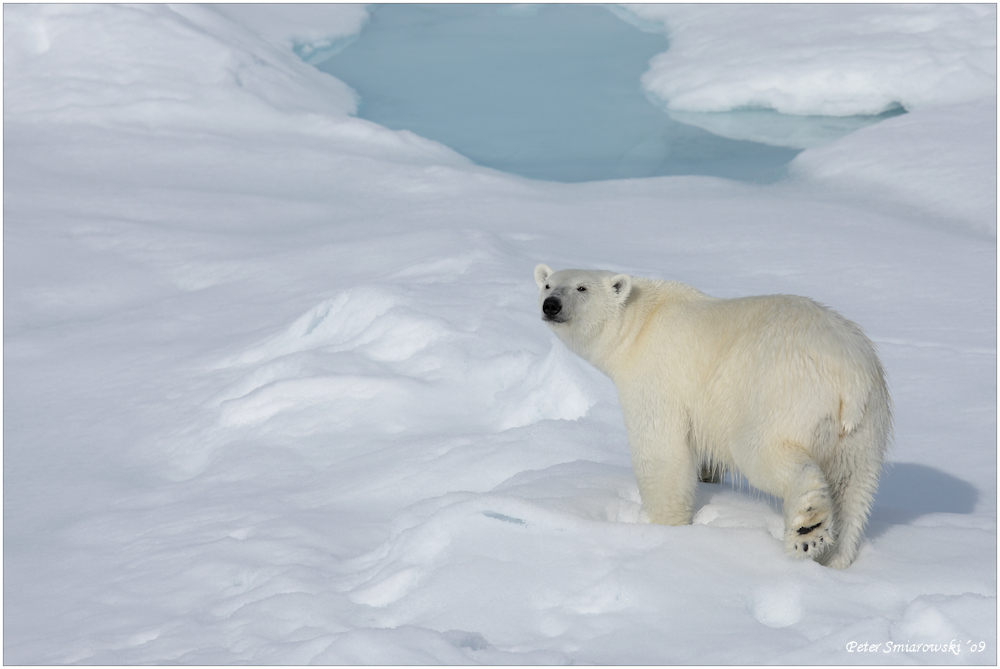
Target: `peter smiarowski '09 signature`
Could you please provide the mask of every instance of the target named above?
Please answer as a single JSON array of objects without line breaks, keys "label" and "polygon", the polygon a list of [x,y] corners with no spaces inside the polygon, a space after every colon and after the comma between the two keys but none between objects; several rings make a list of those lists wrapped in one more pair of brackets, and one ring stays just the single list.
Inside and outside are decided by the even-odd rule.
[{"label": "peter smiarowski '09 signature", "polygon": [[980,653],[986,650],[986,642],[964,641],[954,640],[944,643],[912,643],[908,641],[904,643],[888,642],[870,643],[866,642],[862,643],[851,641],[846,644],[846,650],[850,653],[949,653],[957,656],[963,652],[963,646],[971,653]]}]

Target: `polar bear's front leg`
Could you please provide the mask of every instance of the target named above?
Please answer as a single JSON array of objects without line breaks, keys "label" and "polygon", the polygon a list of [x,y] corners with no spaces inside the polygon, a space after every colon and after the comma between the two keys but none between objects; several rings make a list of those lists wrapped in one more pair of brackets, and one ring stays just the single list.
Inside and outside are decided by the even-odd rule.
[{"label": "polar bear's front leg", "polygon": [[674,468],[672,463],[660,460],[635,463],[635,471],[643,506],[651,522],[668,525],[683,525],[690,524],[692,520],[697,478],[694,469],[689,467]]},{"label": "polar bear's front leg", "polygon": [[653,523],[671,525],[683,525],[691,523],[696,490],[698,467],[688,448],[685,431],[679,428],[663,431],[662,426],[659,432],[647,432],[640,430],[630,429],[630,445],[634,470],[645,511]]}]

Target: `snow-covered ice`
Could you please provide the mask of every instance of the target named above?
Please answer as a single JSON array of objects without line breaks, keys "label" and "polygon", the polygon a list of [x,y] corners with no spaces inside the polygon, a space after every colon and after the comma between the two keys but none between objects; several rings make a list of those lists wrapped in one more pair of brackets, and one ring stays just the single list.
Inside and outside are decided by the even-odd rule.
[{"label": "snow-covered ice", "polygon": [[763,107],[790,114],[843,116],[880,113],[897,105],[910,109],[940,104],[968,102],[996,95],[996,12],[991,5],[909,5],[859,4],[844,6],[825,4],[790,4],[763,10],[755,5],[688,4],[628,5],[639,20],[664,26],[672,47],[655,58],[642,83],[671,110],[708,112]]},{"label": "snow-covered ice", "polygon": [[[365,23],[363,8],[9,4],[4,7],[4,661],[9,664],[260,663],[653,663],[996,664],[996,169],[995,6],[879,5],[864,21],[879,33],[858,33],[854,6],[824,6],[820,29],[784,7],[656,9],[629,18],[665,26],[671,47],[653,62],[645,84],[666,103],[702,114],[796,99],[795,113],[872,113],[896,104],[909,111],[798,155],[787,180],[766,185],[684,176],[569,184],[535,181],[480,167],[439,143],[356,118],[357,95],[297,56],[347,40]],[[787,559],[782,552],[780,505],[744,486],[701,484],[694,524],[668,528],[644,523],[612,383],[561,347],[538,318],[532,268],[540,262],[679,279],[719,297],[774,292],[810,295],[863,325],[881,349],[896,405],[896,442],[858,561],[844,572]],[[762,27],[767,52],[727,80],[714,69],[760,46],[754,38],[719,42],[733,23]],[[870,86],[834,86],[837,63],[867,63]],[[661,78],[672,51],[690,59],[675,81]],[[741,86],[781,81],[772,98],[748,98]]]}]

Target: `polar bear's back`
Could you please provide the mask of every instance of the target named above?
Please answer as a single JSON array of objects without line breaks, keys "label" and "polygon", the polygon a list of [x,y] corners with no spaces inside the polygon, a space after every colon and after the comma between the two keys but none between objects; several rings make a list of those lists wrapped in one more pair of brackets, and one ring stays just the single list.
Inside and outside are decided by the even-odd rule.
[{"label": "polar bear's back", "polygon": [[804,441],[812,438],[821,422],[831,423],[833,433],[849,433],[861,423],[870,404],[885,404],[884,412],[888,421],[888,396],[882,367],[873,344],[857,325],[832,310],[809,299],[788,294],[728,299],[712,298],[680,284],[658,282],[645,286],[646,297],[669,295],[663,309],[646,307],[651,322],[645,333],[662,342],[643,341],[642,349],[669,347],[674,351],[660,358],[665,366],[656,372],[666,378],[673,374],[678,398],[683,398],[694,426],[704,426],[703,440],[720,444],[740,442],[743,431],[768,439]]}]

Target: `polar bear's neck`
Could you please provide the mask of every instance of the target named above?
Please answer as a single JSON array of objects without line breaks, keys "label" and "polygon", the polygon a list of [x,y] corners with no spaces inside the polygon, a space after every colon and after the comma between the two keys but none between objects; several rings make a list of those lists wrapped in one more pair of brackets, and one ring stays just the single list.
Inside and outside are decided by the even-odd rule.
[{"label": "polar bear's neck", "polygon": [[642,278],[633,278],[632,290],[626,302],[617,308],[616,312],[591,332],[572,332],[572,341],[565,341],[571,349],[617,382],[618,373],[630,365],[637,345],[648,333],[650,323],[655,319],[667,317],[681,304],[696,301],[715,299],[686,284]]}]

